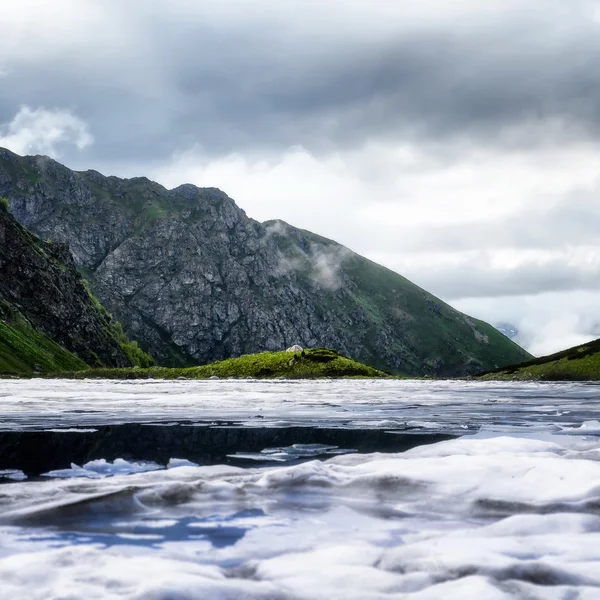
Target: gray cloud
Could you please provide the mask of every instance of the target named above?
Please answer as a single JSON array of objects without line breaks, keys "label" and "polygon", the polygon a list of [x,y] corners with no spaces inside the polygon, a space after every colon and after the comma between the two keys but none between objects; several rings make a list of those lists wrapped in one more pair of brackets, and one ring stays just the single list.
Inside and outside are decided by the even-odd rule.
[{"label": "gray cloud", "polygon": [[600,223],[600,185],[591,189],[574,189],[557,198],[539,197],[520,210],[499,218],[469,222],[449,223],[441,225],[430,225],[418,228],[400,225],[389,231],[383,231],[372,243],[389,246],[395,239],[395,245],[404,252],[462,252],[480,249],[558,250],[574,246],[597,245],[599,241]]},{"label": "gray cloud", "polygon": [[412,280],[433,293],[450,301],[454,301],[466,298],[487,297],[504,298],[512,296],[531,295],[560,291],[600,291],[600,265],[589,268],[568,265],[560,258],[542,264],[532,263],[504,269],[496,268],[486,264],[479,264],[475,261],[469,264],[463,264],[456,268],[438,268],[431,266],[408,274]]},{"label": "gray cloud", "polygon": [[[175,150],[198,144],[210,155],[238,151],[266,151],[299,144],[318,152],[362,144],[371,139],[410,137],[435,146],[448,136],[470,143],[521,145],[541,142],[526,128],[554,118],[568,124],[559,135],[597,137],[600,118],[600,76],[595,66],[600,47],[597,24],[585,13],[586,2],[563,3],[530,1],[506,5],[504,10],[488,12],[475,10],[469,17],[427,22],[426,5],[422,15],[407,21],[400,12],[382,34],[375,18],[367,20],[362,29],[343,20],[344,7],[336,1],[311,14],[302,13],[302,3],[292,3],[289,13],[271,15],[266,4],[254,3],[252,16],[246,3],[235,3],[240,12],[218,12],[212,2],[200,3],[202,10],[189,3],[106,3],[126,31],[129,26],[132,36],[114,39],[104,30],[114,25],[108,18],[85,38],[44,55],[42,46],[34,60],[16,44],[7,60],[0,109],[0,120],[9,121],[19,105],[74,108],[95,132],[103,132],[87,156],[115,160],[135,153],[140,159],[164,157]],[[33,30],[22,29],[22,45],[32,44]]]}]

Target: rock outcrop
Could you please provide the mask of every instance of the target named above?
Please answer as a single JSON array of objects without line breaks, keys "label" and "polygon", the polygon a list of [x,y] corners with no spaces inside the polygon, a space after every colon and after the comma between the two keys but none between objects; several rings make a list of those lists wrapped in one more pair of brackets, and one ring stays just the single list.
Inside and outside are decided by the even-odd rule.
[{"label": "rock outcrop", "polygon": [[12,212],[21,223],[43,238],[68,244],[77,264],[102,304],[121,322],[126,333],[164,365],[186,366],[264,350],[277,350],[298,343],[305,347],[326,346],[391,373],[414,375],[462,375],[528,359],[530,355],[486,323],[465,316],[397,274],[362,257],[332,241],[276,220],[261,224],[249,218],[224,192],[213,188],[199,188],[188,184],[169,190],[145,178],[123,179],[103,176],[94,171],[74,172],[45,156],[22,157],[0,149],[0,194],[8,198]]}]

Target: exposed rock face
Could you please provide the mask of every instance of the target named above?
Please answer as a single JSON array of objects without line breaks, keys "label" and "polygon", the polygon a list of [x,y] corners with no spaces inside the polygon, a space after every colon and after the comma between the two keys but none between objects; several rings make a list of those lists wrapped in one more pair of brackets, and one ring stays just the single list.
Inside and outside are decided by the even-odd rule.
[{"label": "exposed rock face", "polygon": [[164,366],[200,363],[263,350],[277,350],[295,344],[330,347],[379,368],[410,375],[460,375],[527,359],[530,355],[488,325],[466,317],[402,277],[363,258],[336,243],[278,221],[261,224],[247,217],[226,194],[216,189],[183,185],[170,191],[144,178],[126,180],[103,176],[94,171],[74,172],[46,157],[21,157],[0,149],[0,194],[8,198],[12,212],[21,222],[43,238],[68,243],[79,267],[87,275],[93,292],[132,336]]},{"label": "exposed rock face", "polygon": [[24,317],[34,329],[68,350],[90,366],[132,366],[131,362],[122,349],[109,316],[99,308],[90,296],[86,288],[66,245],[55,242],[44,242],[23,228],[10,214],[4,204],[0,201],[0,318],[10,321],[12,316]]}]

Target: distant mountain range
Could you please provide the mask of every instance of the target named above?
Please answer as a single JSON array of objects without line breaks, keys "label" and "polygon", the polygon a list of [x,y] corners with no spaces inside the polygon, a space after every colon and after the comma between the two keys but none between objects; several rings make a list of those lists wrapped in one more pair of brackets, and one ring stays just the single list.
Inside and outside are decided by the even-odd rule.
[{"label": "distant mountain range", "polygon": [[122,325],[125,333],[164,366],[188,366],[265,350],[279,350],[296,343],[309,347],[328,347],[393,374],[444,376],[465,375],[529,359],[529,354],[493,327],[461,313],[399,275],[372,262],[333,241],[276,220],[262,223],[250,219],[222,190],[186,185],[169,190],[145,178],[123,179],[104,176],[95,171],[74,172],[46,156],[23,157],[0,148],[0,195],[7,198],[11,212],[21,224],[45,240],[67,244],[81,273],[88,280],[92,293]]},{"label": "distant mountain range", "polygon": [[509,323],[500,323],[495,326],[500,332],[509,338],[512,339],[516,338],[520,332],[516,326]]}]

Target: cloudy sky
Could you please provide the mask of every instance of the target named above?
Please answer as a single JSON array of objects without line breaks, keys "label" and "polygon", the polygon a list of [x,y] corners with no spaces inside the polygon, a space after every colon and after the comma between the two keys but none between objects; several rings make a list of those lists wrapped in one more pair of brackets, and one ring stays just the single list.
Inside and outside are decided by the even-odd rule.
[{"label": "cloudy sky", "polygon": [[222,188],[254,219],[280,218],[333,239],[397,271],[462,310],[496,324],[509,321],[520,329],[519,341],[537,355],[600,337],[600,3],[583,0],[282,0],[21,0],[3,3],[0,18],[0,143],[21,154],[49,154],[74,169],[91,169],[122,176],[145,175],[170,187],[186,182]]}]

